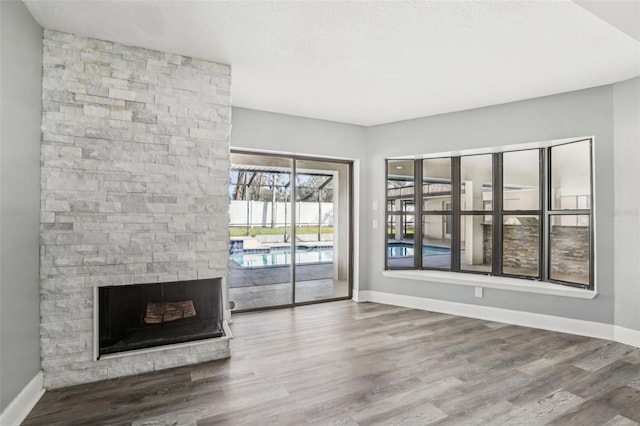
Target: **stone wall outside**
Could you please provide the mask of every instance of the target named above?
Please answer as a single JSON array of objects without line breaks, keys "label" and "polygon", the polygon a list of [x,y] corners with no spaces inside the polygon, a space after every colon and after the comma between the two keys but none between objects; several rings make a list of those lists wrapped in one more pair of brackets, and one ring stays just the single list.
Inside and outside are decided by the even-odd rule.
[{"label": "stone wall outside", "polygon": [[[589,269],[589,250],[590,244],[588,227],[569,226],[554,226],[550,234],[551,248],[551,273],[571,274],[584,275]],[[504,255],[503,266],[530,269],[537,269],[537,259],[539,247],[538,232],[538,227],[534,225],[503,225],[503,249]],[[484,251],[483,255],[485,263],[490,263],[492,259],[492,224],[483,224]]]},{"label": "stone wall outside", "polygon": [[521,270],[538,271],[539,245],[539,228],[537,224],[535,225],[503,225],[503,268],[516,268]]},{"label": "stone wall outside", "polygon": [[552,275],[556,273],[570,275],[585,276],[589,276],[589,255],[590,243],[589,228],[584,226],[553,226],[551,232],[550,238],[551,254],[551,261],[550,266]]}]

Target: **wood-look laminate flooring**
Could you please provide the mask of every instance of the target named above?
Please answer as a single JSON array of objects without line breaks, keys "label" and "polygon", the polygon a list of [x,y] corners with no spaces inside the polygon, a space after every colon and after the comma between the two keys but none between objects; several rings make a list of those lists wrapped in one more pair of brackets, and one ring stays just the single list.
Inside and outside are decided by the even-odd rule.
[{"label": "wood-look laminate flooring", "polygon": [[511,425],[534,424],[578,425],[632,425],[640,423],[640,349],[608,341],[379,304],[342,301],[294,308],[234,315],[232,327],[234,334],[231,359],[46,392],[24,423],[28,425],[223,425],[397,425]]}]

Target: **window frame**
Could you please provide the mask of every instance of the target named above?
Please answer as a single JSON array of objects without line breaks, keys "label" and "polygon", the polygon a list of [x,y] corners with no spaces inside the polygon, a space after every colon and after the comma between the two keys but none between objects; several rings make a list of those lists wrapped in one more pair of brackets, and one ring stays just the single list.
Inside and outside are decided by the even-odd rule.
[{"label": "window frame", "polygon": [[[410,212],[402,210],[389,210],[390,200],[387,196],[389,178],[389,162],[395,159],[385,159],[385,198],[384,239],[385,243],[384,264],[385,270],[406,270],[419,269],[419,261],[420,257],[416,255],[415,248],[418,244],[418,232],[422,233],[421,222],[415,219],[419,216],[417,210],[421,210],[421,206],[417,206],[415,202],[417,200],[416,193],[418,191],[416,183],[417,172],[414,161],[413,180],[414,187],[413,194],[413,202],[414,210]],[[404,236],[404,228],[406,223],[405,216],[414,216],[414,231],[413,238],[414,254],[413,265],[404,267],[390,266],[388,253],[389,247],[389,236],[388,227],[390,223],[390,218],[394,216],[403,218],[399,225],[397,218],[392,219],[397,233],[398,226],[402,226]]]},{"label": "window frame", "polygon": [[[416,203],[417,208],[416,215],[419,215],[420,229],[420,233],[416,233],[416,241],[420,244],[416,246],[415,253],[416,253],[418,269],[426,270],[447,271],[451,271],[454,265],[453,252],[453,241],[455,237],[454,211],[453,211],[455,203],[453,201],[454,194],[453,167],[453,158],[449,157],[430,157],[416,160],[416,164],[414,167],[418,173],[416,175],[416,181],[421,183],[415,187],[418,187],[419,194],[416,194],[416,202],[418,199],[420,203]],[[439,216],[444,218],[448,215],[451,219],[451,225],[452,229],[451,238],[450,251],[449,268],[433,267],[427,267],[423,265],[423,260],[422,251],[423,247],[422,240],[424,237],[423,223],[426,216]],[[450,183],[451,187],[450,196],[451,210],[442,209],[440,210],[428,210],[424,208],[424,161],[434,159],[450,159]]]},{"label": "window frame", "polygon": [[[389,178],[389,161],[398,160],[412,160],[414,164],[414,212],[391,212],[385,207],[385,252],[384,266],[385,270],[416,270],[453,272],[520,279],[553,283],[588,290],[595,290],[595,224],[594,137],[581,137],[557,141],[509,146],[500,148],[476,150],[471,151],[385,159],[385,206],[389,204],[387,189]],[[588,216],[589,248],[589,279],[587,284],[551,278],[551,222],[554,217],[561,215]],[[586,141],[589,145],[589,193],[587,197],[587,208],[563,209],[552,209],[551,189],[552,183],[552,151],[553,147]],[[504,216],[536,216],[538,220],[538,253],[537,276],[533,276],[505,273],[503,266],[503,238]],[[538,150],[538,209],[504,210],[504,153]],[[461,210],[461,159],[468,156],[490,154],[492,161],[492,210]],[[469,215],[478,215],[491,216],[492,224],[491,272],[462,269],[461,258],[461,219]],[[452,230],[451,237],[450,268],[424,266],[422,258],[423,238],[423,218],[430,215],[450,215]],[[423,189],[423,160],[449,158],[451,163],[451,210],[428,210],[424,208]],[[389,240],[387,228],[390,213],[394,215],[405,215],[410,214],[414,216],[414,233],[413,237],[414,255],[413,266],[389,266],[388,244]]]},{"label": "window frame", "polygon": [[[555,144],[548,147],[544,150],[547,156],[545,163],[548,178],[546,183],[545,216],[545,220],[546,228],[543,233],[545,240],[545,254],[544,258],[545,264],[544,275],[545,281],[573,287],[582,288],[593,290],[595,287],[595,215],[594,148],[594,138],[581,138],[579,139]],[[589,217],[588,223],[589,239],[589,283],[586,285],[578,283],[551,278],[551,217],[560,215],[585,215]],[[555,147],[586,141],[589,143],[589,184],[590,192],[588,198],[589,209],[552,209],[552,160],[552,149]]]}]

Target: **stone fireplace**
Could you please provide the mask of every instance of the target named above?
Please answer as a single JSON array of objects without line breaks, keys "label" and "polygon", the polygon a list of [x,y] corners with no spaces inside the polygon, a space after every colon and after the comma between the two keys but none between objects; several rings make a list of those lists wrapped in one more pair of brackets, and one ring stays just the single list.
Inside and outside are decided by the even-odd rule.
[{"label": "stone fireplace", "polygon": [[[45,30],[43,44],[43,105],[41,159],[41,356],[46,388],[54,388],[195,363],[229,356],[228,311],[228,209],[229,139],[231,123],[230,90],[230,66],[194,58]],[[127,317],[126,323],[108,322],[118,316]],[[109,300],[116,300],[114,307],[104,304]]]}]

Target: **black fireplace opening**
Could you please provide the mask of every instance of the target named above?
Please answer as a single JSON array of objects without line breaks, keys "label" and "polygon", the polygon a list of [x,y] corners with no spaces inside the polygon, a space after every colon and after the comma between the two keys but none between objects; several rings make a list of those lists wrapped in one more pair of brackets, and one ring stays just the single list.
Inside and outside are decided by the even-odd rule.
[{"label": "black fireplace opening", "polygon": [[98,295],[99,343],[99,355],[103,355],[224,336],[223,326],[222,287],[220,278],[186,281],[100,287]]}]

